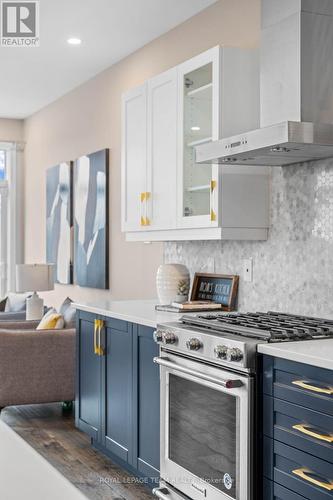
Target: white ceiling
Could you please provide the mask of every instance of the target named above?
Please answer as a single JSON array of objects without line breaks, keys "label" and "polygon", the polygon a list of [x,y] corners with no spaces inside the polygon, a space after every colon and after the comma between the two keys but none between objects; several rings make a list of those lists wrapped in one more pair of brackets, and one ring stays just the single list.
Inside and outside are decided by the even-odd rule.
[{"label": "white ceiling", "polygon": [[[40,48],[0,47],[0,117],[13,118],[25,118],[45,106],[147,43],[214,3],[217,0],[40,0]],[[67,39],[72,36],[80,37],[83,42],[81,46],[68,46]]]}]

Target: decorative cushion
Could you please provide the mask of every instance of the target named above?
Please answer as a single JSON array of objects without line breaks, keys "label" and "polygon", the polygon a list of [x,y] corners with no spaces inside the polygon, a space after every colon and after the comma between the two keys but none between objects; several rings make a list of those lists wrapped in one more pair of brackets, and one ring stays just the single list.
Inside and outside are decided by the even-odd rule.
[{"label": "decorative cushion", "polygon": [[6,307],[7,299],[7,297],[6,297],[0,301],[0,312],[4,312]]},{"label": "decorative cushion", "polygon": [[75,327],[76,311],[72,306],[73,301],[68,297],[64,300],[64,301],[60,307],[59,312],[64,318],[65,328],[68,328]]},{"label": "decorative cushion", "polygon": [[44,315],[36,329],[39,330],[59,329],[63,329],[64,327],[64,319],[62,315],[51,309]]},{"label": "decorative cushion", "polygon": [[5,309],[5,312],[18,312],[25,311],[26,309],[26,299],[30,297],[31,297],[32,293],[13,293],[9,292],[7,297]]}]

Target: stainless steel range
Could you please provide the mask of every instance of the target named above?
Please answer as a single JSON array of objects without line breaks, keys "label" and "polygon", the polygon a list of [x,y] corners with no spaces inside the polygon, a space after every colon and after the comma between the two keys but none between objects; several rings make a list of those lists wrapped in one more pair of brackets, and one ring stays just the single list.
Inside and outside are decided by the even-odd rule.
[{"label": "stainless steel range", "polygon": [[203,313],[195,316],[186,315],[178,322],[159,325],[154,335],[156,342],[160,344],[160,356],[153,360],[160,365],[161,381],[161,476],[160,487],[154,490],[154,494],[162,500],[190,499],[195,500],[255,500],[254,468],[255,464],[254,447],[256,417],[256,398],[257,344],[265,342],[286,342],[333,337],[333,321],[270,312],[266,313]]}]

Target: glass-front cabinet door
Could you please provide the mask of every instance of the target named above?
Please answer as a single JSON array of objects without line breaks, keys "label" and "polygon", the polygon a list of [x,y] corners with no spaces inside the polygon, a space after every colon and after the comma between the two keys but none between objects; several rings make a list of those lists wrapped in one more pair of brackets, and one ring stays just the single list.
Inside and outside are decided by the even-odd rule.
[{"label": "glass-front cabinet door", "polygon": [[215,47],[179,66],[178,70],[179,108],[180,117],[178,161],[178,226],[183,227],[206,227],[218,225],[218,170],[216,166],[210,165],[199,165],[195,163],[195,146],[219,139],[219,48]]}]

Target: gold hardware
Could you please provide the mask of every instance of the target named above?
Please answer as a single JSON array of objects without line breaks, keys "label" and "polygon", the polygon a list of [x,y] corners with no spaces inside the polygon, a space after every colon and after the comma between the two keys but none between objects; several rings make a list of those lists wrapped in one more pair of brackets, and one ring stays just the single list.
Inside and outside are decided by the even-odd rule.
[{"label": "gold hardware", "polygon": [[104,326],[104,321],[102,320],[95,319],[94,322],[94,354],[98,355],[99,356],[103,356],[104,354],[103,348],[101,346],[101,330]]},{"label": "gold hardware", "polygon": [[212,209],[211,208],[210,216],[210,220],[212,221],[216,221],[216,214],[214,210]]},{"label": "gold hardware", "polygon": [[326,482],[320,480],[313,477],[309,476],[309,474],[315,474],[305,468],[299,468],[301,469],[296,469],[292,471],[292,473],[306,481],[310,483],[325,489],[329,491],[333,491],[333,483],[332,481]]},{"label": "gold hardware", "polygon": [[331,443],[333,443],[333,434],[321,434],[320,431],[317,432],[308,428],[305,424],[298,424],[291,427],[296,430],[297,430],[302,433],[315,438]]},{"label": "gold hardware", "polygon": [[292,381],[292,385],[293,384],[304,389],[323,394],[333,395],[333,387],[328,386],[326,387],[318,387],[310,384],[305,381],[299,380],[297,381]]},{"label": "gold hardware", "polygon": [[104,321],[102,320],[98,320],[99,325],[98,328],[98,338],[97,355],[102,356],[104,355],[104,351],[102,347],[101,346],[101,331],[104,326]]},{"label": "gold hardware", "polygon": [[212,193],[215,189],[217,185],[217,181],[215,180],[211,180],[210,185],[211,191]]},{"label": "gold hardware", "polygon": [[[151,193],[149,192],[141,192],[140,195],[141,208],[140,209],[142,215],[142,209],[144,201],[146,204],[147,202],[151,197]],[[147,216],[141,215],[140,216],[140,225],[143,226],[148,226],[151,224],[150,220]],[[147,205],[145,205],[145,211],[147,215]]]},{"label": "gold hardware", "polygon": [[94,322],[94,354],[98,355],[97,342],[97,333],[99,325],[99,320],[95,319]]},{"label": "gold hardware", "polygon": [[146,201],[150,198],[151,194],[150,192],[141,192],[140,195],[140,199],[141,203],[145,202]]}]

